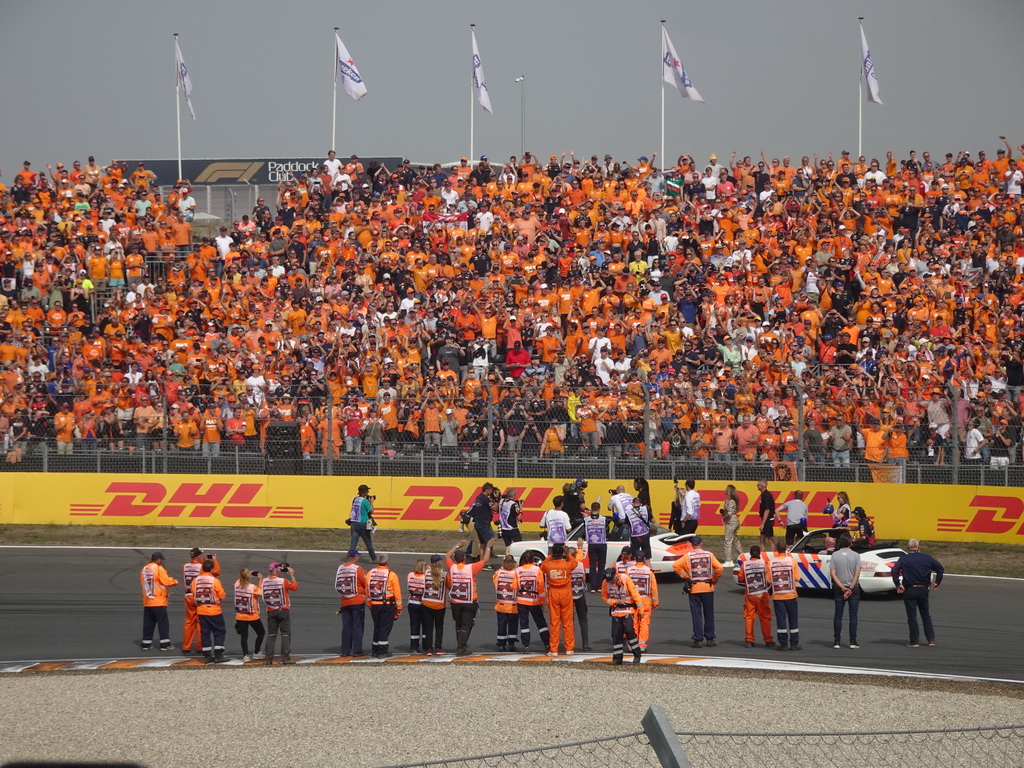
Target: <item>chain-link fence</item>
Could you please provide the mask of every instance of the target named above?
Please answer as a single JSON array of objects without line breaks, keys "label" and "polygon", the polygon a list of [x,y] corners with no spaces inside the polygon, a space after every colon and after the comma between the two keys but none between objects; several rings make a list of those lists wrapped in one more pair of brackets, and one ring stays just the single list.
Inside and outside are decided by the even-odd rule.
[{"label": "chain-link fence", "polygon": [[657,767],[661,764],[645,733],[639,732],[626,735],[512,752],[426,762],[409,763],[388,768],[404,768],[456,766],[460,768],[518,768],[523,765],[535,766],[539,768],[561,768],[567,766],[600,766],[625,765],[642,767],[647,766]]},{"label": "chain-link fence", "polygon": [[724,766],[779,764],[797,765],[803,768],[834,768],[873,765],[901,765],[910,768],[954,768],[984,765],[988,768],[1016,768],[1024,764],[1024,725],[973,729],[820,733],[676,733],[687,763],[661,762],[646,733],[640,733],[506,753],[428,762],[407,763],[393,768],[412,768],[416,766],[447,766],[454,768],[518,766],[522,765],[559,767],[610,765],[657,766],[677,764],[694,768],[717,768]]},{"label": "chain-link fence", "polygon": [[[260,474],[455,476],[552,479],[575,476],[750,481],[768,477],[827,482],[894,482],[1004,486],[1024,486],[1024,465],[1017,463],[1019,430],[1000,417],[1007,409],[998,399],[980,417],[967,417],[956,392],[924,388],[895,397],[879,389],[856,394],[857,408],[848,407],[849,393],[787,388],[756,410],[741,394],[726,402],[632,381],[621,386],[556,384],[543,373],[503,378],[500,370],[433,370],[422,385],[406,370],[399,374],[392,363],[360,377],[330,372],[324,380],[310,370],[269,380],[256,368],[245,378],[230,371],[202,342],[173,338],[176,361],[161,377],[115,360],[72,360],[47,381],[41,373],[13,386],[0,411],[0,469],[17,471]],[[968,449],[982,427],[990,435],[970,459]],[[87,339],[114,355],[119,340]],[[242,342],[255,331],[238,327],[228,335]]]},{"label": "chain-link fence", "polygon": [[835,768],[841,766],[891,765],[954,768],[984,765],[988,768],[998,768],[1024,765],[1024,725],[974,729],[775,734],[731,733],[677,733],[678,737],[693,768],[714,768],[725,765],[741,765],[783,762],[805,768]]}]

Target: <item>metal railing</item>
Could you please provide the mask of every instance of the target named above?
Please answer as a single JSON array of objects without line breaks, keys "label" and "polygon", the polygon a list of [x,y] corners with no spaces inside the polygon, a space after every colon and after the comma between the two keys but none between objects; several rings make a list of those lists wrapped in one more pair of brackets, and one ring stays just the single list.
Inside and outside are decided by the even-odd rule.
[{"label": "metal railing", "polygon": [[[754,415],[745,406],[698,399],[696,407],[685,395],[644,386],[567,388],[535,383],[505,384],[498,373],[459,381],[454,375],[420,386],[384,382],[372,388],[332,375],[326,380],[285,381],[267,390],[225,377],[194,383],[172,374],[135,381],[119,377],[115,363],[100,363],[83,378],[63,374],[40,393],[38,379],[25,384],[22,439],[15,424],[5,431],[0,418],[0,469],[9,471],[261,474],[453,476],[551,479],[577,476],[742,481],[764,479],[836,482],[876,482],[884,469],[889,482],[1007,486],[1024,486],[1024,464],[1018,463],[1020,426],[983,425],[991,438],[975,459],[964,459],[960,447],[969,431],[961,425],[956,392],[951,389],[945,426],[891,412],[883,397],[852,426],[848,452],[824,448],[819,433],[837,428],[822,412],[839,405],[793,387],[772,406]],[[873,453],[863,435],[900,422],[898,456]],[[62,404],[75,415],[74,430],[57,434]],[[147,426],[139,426],[145,398],[154,406]],[[995,442],[996,432],[1006,437],[1001,452]],[[178,428],[187,421],[196,424],[195,430]],[[927,402],[930,389],[914,394]],[[213,417],[212,438],[205,417]]]},{"label": "metal railing", "polygon": [[628,765],[703,768],[785,762],[805,768],[897,764],[908,768],[942,766],[952,768],[968,768],[982,763],[988,768],[1016,768],[1024,763],[1024,725],[986,728],[808,733],[697,733],[677,732],[675,736],[677,751],[669,754],[662,744],[654,748],[658,734],[649,731],[518,751],[436,761],[407,763],[389,768],[442,767],[454,768],[518,766],[525,764],[533,766]]}]

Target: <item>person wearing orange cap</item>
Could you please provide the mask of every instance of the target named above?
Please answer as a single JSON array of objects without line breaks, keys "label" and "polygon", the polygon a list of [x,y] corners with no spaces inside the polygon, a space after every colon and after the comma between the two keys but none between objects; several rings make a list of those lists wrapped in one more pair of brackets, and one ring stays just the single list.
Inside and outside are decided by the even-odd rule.
[{"label": "person wearing orange cap", "polygon": [[168,587],[178,585],[178,581],[169,575],[163,566],[164,556],[162,552],[154,552],[149,563],[141,571],[140,578],[143,594],[144,617],[141,650],[146,651],[152,650],[152,639],[155,628],[160,634],[160,651],[168,651],[174,648],[169,638],[168,601]]}]

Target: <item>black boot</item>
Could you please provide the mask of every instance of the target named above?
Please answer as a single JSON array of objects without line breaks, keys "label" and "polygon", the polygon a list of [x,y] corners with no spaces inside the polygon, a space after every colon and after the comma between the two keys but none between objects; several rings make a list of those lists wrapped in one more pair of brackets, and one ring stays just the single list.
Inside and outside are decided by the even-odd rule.
[{"label": "black boot", "polygon": [[206,664],[211,664],[215,661],[213,652],[204,652],[204,659]]},{"label": "black boot", "polygon": [[215,653],[213,657],[213,662],[217,664],[225,663],[229,660],[225,655],[223,649],[218,649]]}]

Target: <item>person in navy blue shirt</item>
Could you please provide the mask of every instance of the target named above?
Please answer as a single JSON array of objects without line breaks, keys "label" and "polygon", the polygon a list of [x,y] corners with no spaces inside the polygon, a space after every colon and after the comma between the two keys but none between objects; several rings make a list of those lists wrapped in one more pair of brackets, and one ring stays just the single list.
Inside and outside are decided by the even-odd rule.
[{"label": "person in navy blue shirt", "polygon": [[[909,552],[901,556],[891,569],[892,578],[897,590],[904,598],[910,634],[908,646],[914,648],[919,647],[919,630],[916,613],[920,612],[928,646],[935,646],[935,634],[929,607],[929,593],[941,584],[944,572],[943,566],[933,557],[920,551],[920,542],[916,539],[910,539],[908,543]],[[935,575],[934,583],[931,577],[933,571]]]}]

